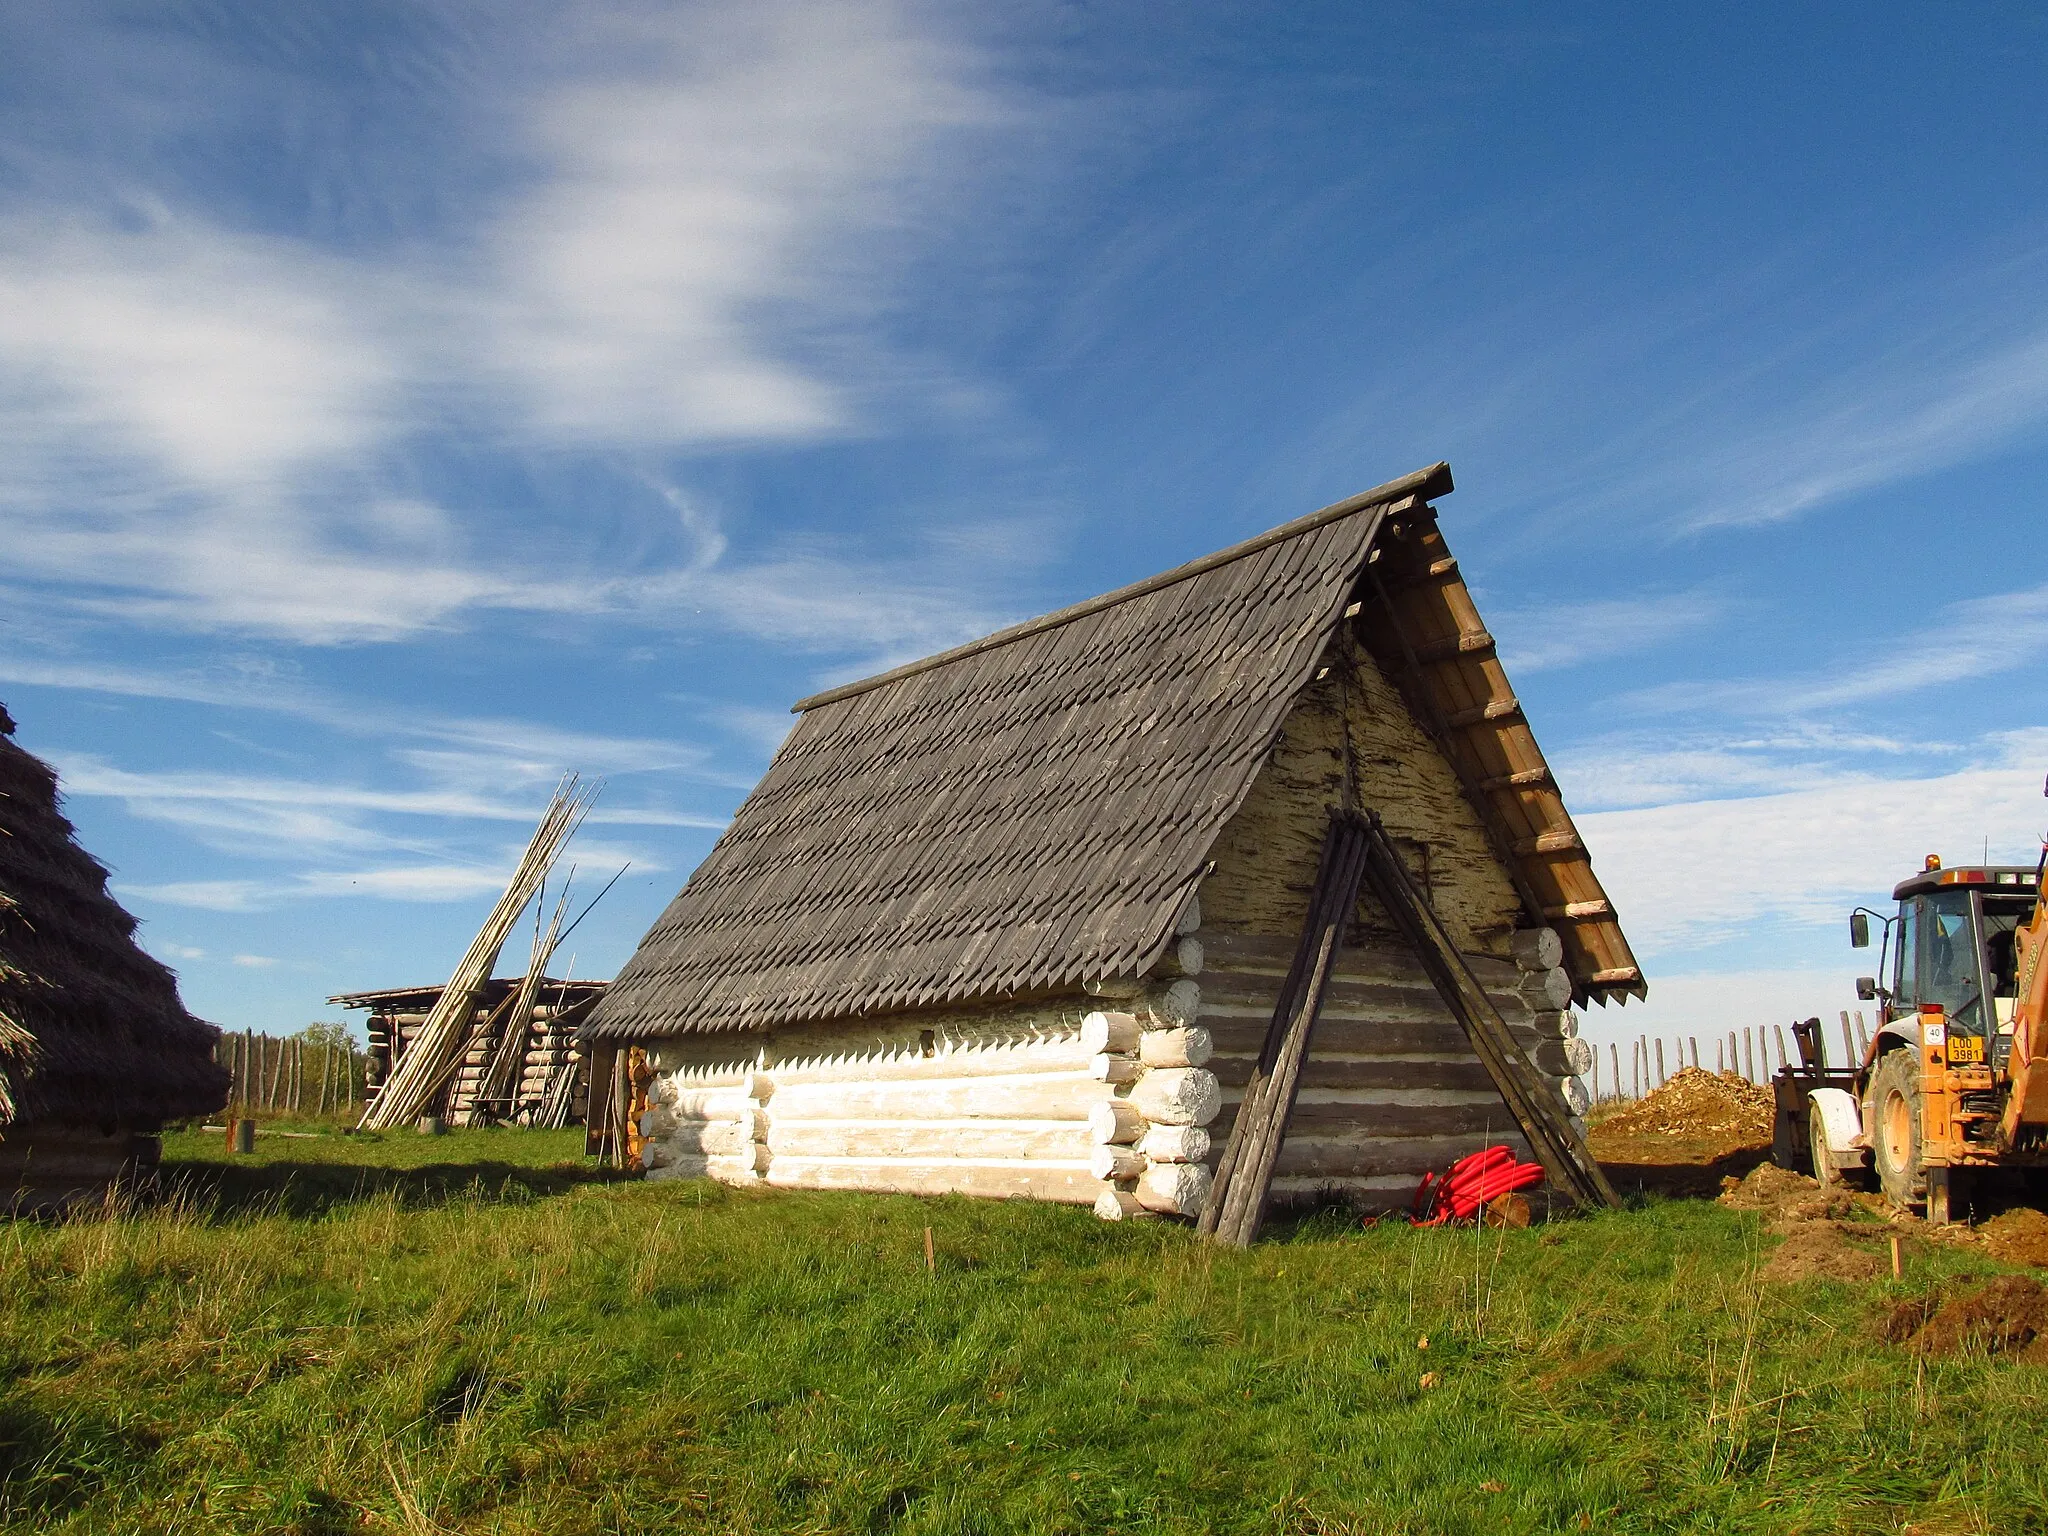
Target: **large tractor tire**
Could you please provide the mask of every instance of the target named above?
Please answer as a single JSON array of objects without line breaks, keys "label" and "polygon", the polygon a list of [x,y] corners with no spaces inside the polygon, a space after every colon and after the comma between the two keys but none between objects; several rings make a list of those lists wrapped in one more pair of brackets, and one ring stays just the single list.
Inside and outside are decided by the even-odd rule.
[{"label": "large tractor tire", "polygon": [[1828,1147],[1823,1116],[1816,1107],[1809,1105],[1807,1113],[1808,1130],[1807,1153],[1808,1172],[1825,1188],[1839,1187],[1843,1181],[1835,1166]]},{"label": "large tractor tire", "polygon": [[1889,1203],[1902,1211],[1925,1199],[1926,1177],[1922,1162],[1922,1107],[1917,1052],[1903,1047],[1888,1052],[1880,1061],[1872,1078],[1866,1106],[1865,1123],[1880,1186]]}]

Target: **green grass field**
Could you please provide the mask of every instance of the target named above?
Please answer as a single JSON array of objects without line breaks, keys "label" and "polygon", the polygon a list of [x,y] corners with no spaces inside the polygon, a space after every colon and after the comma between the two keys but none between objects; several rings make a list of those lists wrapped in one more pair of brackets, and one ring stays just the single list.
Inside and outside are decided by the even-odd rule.
[{"label": "green grass field", "polygon": [[1517,1233],[1359,1229],[1332,1216],[1299,1223],[1247,1255],[1213,1252],[1178,1224],[1104,1225],[1082,1210],[1012,1203],[775,1193],[612,1181],[579,1159],[580,1133],[489,1132],[261,1141],[257,1159],[227,1160],[215,1135],[172,1137],[166,1153],[184,1196],[154,1212],[7,1227],[1,1237],[0,1529],[59,1532],[1026,1532],[2007,1531],[2048,1529],[2048,1371],[1982,1358],[1924,1362],[1876,1336],[1886,1306],[1985,1267],[1950,1251],[1914,1252],[1904,1284],[1761,1286],[1755,1220],[1703,1203],[1664,1203]]}]

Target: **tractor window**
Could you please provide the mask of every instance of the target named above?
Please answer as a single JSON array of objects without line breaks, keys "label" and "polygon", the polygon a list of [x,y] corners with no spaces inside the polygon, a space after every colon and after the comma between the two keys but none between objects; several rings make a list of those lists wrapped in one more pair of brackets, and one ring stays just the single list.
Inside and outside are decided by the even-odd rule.
[{"label": "tractor window", "polygon": [[1927,898],[1920,930],[1920,946],[1918,1002],[1940,1004],[1952,1028],[1962,1033],[1984,1034],[1981,970],[1971,914],[1971,893],[1961,888],[1939,890]]},{"label": "tractor window", "polygon": [[1917,963],[1920,946],[1924,898],[1913,898],[1903,904],[1900,916],[1897,958],[1897,976],[1893,991],[1897,1007],[1909,1010],[1917,1005]]},{"label": "tractor window", "polygon": [[1982,921],[1987,974],[2001,1031],[2011,1028],[2017,980],[2017,953],[2015,945],[2015,931],[2031,915],[2032,901],[1986,897],[1983,902]]}]

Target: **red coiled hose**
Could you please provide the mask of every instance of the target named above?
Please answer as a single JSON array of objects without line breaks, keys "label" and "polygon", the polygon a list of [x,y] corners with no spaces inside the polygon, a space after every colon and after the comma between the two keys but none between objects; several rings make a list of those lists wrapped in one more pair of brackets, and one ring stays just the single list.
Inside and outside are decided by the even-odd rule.
[{"label": "red coiled hose", "polygon": [[1443,1173],[1426,1173],[1411,1204],[1410,1223],[1417,1226],[1432,1226],[1469,1220],[1492,1199],[1541,1183],[1546,1175],[1540,1163],[1519,1163],[1509,1147],[1497,1144],[1459,1160]]}]

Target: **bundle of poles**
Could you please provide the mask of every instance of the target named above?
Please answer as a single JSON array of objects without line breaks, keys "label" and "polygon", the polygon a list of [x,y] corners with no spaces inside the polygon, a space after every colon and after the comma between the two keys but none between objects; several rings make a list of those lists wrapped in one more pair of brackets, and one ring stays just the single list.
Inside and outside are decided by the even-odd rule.
[{"label": "bundle of poles", "polygon": [[[550,870],[589,811],[599,786],[585,787],[573,773],[561,781],[508,886],[360,1123],[363,1129],[387,1129],[413,1124],[431,1109],[461,1061],[470,1042],[478,1000],[495,969],[502,948],[524,908],[541,892]],[[537,919],[533,961],[511,1001],[504,1032],[507,1040],[522,1042],[544,973],[545,962],[561,934],[562,903],[558,902],[553,921],[543,933]],[[515,1062],[502,1048],[491,1063],[490,1082],[510,1076]]]}]

